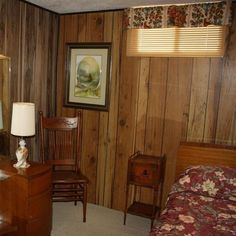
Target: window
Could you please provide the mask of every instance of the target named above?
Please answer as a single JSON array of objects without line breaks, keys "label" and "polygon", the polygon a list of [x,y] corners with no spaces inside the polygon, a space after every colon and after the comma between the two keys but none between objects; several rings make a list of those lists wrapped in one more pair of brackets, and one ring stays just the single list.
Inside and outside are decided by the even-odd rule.
[{"label": "window", "polygon": [[180,28],[176,27],[170,28],[139,29],[127,29],[127,56],[137,56],[160,57],[220,57],[224,56],[225,47],[226,43],[226,38],[228,30],[228,26],[210,26],[206,27],[186,27]]}]

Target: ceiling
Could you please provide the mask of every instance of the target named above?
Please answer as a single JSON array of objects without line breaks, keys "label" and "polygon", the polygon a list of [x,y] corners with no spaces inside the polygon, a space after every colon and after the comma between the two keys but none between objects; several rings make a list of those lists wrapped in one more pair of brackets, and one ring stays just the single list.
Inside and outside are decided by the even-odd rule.
[{"label": "ceiling", "polygon": [[44,8],[57,13],[62,14],[73,13],[84,12],[111,10],[127,8],[127,7],[140,6],[159,4],[171,4],[190,3],[205,2],[209,2],[218,1],[216,0],[203,0],[199,1],[189,0],[27,0],[24,2],[29,2],[33,4]]}]

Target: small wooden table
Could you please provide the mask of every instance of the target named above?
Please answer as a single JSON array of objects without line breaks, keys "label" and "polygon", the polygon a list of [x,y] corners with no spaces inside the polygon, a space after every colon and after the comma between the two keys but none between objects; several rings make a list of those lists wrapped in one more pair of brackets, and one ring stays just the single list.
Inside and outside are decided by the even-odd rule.
[{"label": "small wooden table", "polygon": [[43,165],[39,163],[30,162],[30,167],[26,169],[17,169],[13,167],[14,161],[8,160],[0,160],[0,177],[0,216],[1,220],[0,225],[0,235],[4,235],[7,233],[12,233],[9,235],[20,236],[50,236],[52,227],[52,209],[51,186],[51,167],[47,165]]},{"label": "small wooden table", "polygon": [[[151,228],[153,224],[153,221],[157,212],[160,211],[161,198],[162,194],[162,188],[164,180],[165,164],[165,156],[153,156],[142,154],[138,152],[129,157],[128,164],[127,182],[126,189],[126,200],[124,214],[124,224],[126,224],[126,217],[127,213],[137,215],[151,219]],[[136,196],[137,186],[148,188],[151,188],[153,191],[153,200],[152,204],[148,204],[136,201],[135,202]],[[128,206],[128,202],[130,191],[129,192],[130,186],[134,186],[134,195],[130,206]],[[160,195],[158,203],[157,204],[158,194]]]}]

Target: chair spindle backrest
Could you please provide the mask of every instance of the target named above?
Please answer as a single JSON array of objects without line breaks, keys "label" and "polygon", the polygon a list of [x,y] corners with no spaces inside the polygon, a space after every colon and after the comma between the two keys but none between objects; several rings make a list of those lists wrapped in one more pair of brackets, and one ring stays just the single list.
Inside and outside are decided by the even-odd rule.
[{"label": "chair spindle backrest", "polygon": [[81,134],[81,113],[79,112],[77,116],[72,118],[66,117],[44,117],[42,112],[40,112],[40,124],[41,146],[41,155],[43,163],[51,163],[56,169],[56,165],[61,167],[70,166],[76,170],[79,168],[80,162],[79,158],[80,154]]}]

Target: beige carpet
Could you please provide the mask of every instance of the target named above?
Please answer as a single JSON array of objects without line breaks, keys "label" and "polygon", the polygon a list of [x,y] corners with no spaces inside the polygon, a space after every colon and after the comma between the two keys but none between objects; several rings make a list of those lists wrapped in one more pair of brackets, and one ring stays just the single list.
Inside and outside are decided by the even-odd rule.
[{"label": "beige carpet", "polygon": [[110,209],[100,206],[92,204],[88,204],[87,215],[87,222],[85,223],[82,222],[82,205],[80,204],[74,207],[73,203],[53,203],[53,227],[52,236],[144,236],[148,236],[150,229],[150,220],[145,218],[140,217],[127,214],[127,218],[126,225],[123,225],[123,212],[118,211]]}]

